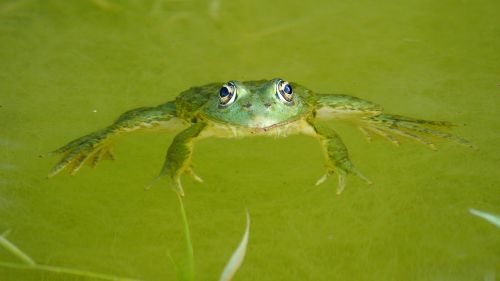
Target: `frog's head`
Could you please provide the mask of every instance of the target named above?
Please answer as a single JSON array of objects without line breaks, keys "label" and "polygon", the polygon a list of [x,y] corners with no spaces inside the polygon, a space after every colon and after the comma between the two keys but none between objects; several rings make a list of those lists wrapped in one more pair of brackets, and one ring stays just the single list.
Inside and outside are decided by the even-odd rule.
[{"label": "frog's head", "polygon": [[229,124],[257,128],[264,128],[279,124],[283,124],[295,120],[308,111],[306,104],[301,96],[301,94],[309,91],[297,85],[289,83],[281,79],[274,79],[269,81],[265,80],[244,82],[230,81],[222,85],[218,93],[212,97],[203,110],[206,116],[219,122]]}]

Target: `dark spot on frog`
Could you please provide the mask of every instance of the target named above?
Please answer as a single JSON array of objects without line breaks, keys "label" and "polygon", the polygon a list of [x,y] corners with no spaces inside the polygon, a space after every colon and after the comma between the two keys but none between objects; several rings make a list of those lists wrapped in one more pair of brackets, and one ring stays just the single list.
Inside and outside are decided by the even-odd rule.
[{"label": "dark spot on frog", "polygon": [[248,109],[252,106],[252,104],[248,102],[242,105],[242,106]]}]

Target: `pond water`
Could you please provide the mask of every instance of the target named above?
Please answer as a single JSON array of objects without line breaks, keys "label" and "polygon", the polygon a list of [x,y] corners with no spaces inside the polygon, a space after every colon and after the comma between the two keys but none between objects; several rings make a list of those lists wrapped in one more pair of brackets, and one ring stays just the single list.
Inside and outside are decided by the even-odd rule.
[{"label": "pond water", "polygon": [[[375,183],[370,186],[350,175],[345,193],[337,197],[335,179],[316,188],[314,181],[323,174],[323,157],[317,140],[304,135],[285,138],[207,139],[196,144],[193,163],[205,181],[202,185],[184,177],[184,202],[190,226],[198,280],[216,280],[245,230],[245,210],[249,211],[252,221],[247,255],[234,280],[494,280],[500,271],[500,229],[469,213],[469,207],[500,215],[499,147],[500,129],[500,22],[498,1],[224,1],[119,1],[105,0],[57,1],[13,0],[0,2],[0,232],[11,230],[7,238],[40,264],[54,265],[146,280],[175,280],[176,273],[168,255],[182,262],[184,255],[183,224],[176,195],[163,181],[147,192],[143,188],[157,175],[175,132],[137,133],[122,139],[115,147],[116,162],[104,161],[95,169],[84,167],[75,177],[64,173],[50,180],[45,177],[58,157],[37,157],[77,137],[106,126],[121,113],[132,108],[162,104],[189,87],[217,81],[282,78],[299,83],[317,92],[350,94],[382,104],[387,112],[463,124],[453,130],[478,146],[473,150],[451,143],[441,143],[437,152],[409,140],[397,148],[381,138],[369,144],[355,128],[332,122],[345,142],[355,165]],[[0,267],[0,280],[83,280],[68,275]],[[0,248],[0,262],[19,262],[14,255]]]}]

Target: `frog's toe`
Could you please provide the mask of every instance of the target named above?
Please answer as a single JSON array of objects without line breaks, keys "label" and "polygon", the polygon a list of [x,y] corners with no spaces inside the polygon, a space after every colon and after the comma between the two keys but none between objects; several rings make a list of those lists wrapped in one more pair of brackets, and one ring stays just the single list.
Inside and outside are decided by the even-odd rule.
[{"label": "frog's toe", "polygon": [[339,195],[342,193],[346,186],[346,179],[348,174],[351,173],[355,175],[366,182],[367,184],[371,185],[372,183],[370,180],[359,171],[353,167],[352,166],[349,170],[337,169],[335,171],[332,169],[327,169],[327,172],[317,180],[316,185],[317,186],[323,183],[332,175],[336,173],[338,178],[338,182],[337,187],[336,194]]},{"label": "frog's toe", "polygon": [[174,176],[172,186],[173,188],[179,195],[184,196],[184,191],[182,185],[181,180],[179,176],[175,177]]},{"label": "frog's toe", "polygon": [[72,165],[79,156],[80,155],[78,151],[74,150],[67,153],[63,156],[63,157],[50,171],[48,175],[48,178],[52,178],[63,170]]},{"label": "frog's toe", "polygon": [[202,183],[205,181],[202,178],[195,173],[192,166],[190,166],[190,167],[186,169],[186,173],[192,178],[196,181],[200,183]]},{"label": "frog's toe", "polygon": [[338,183],[337,187],[336,194],[339,195],[344,191],[346,184],[346,180],[347,172],[341,170],[337,173],[338,175]]},{"label": "frog's toe", "polygon": [[[336,194],[339,195],[342,193],[345,188],[346,184],[346,177],[347,173],[345,171],[339,170],[341,171],[337,172],[338,176],[338,183],[337,187]],[[322,176],[317,180],[316,185],[317,186],[325,182],[330,176],[334,174],[333,170],[329,170]]]},{"label": "frog's toe", "polygon": [[100,161],[108,159],[114,161],[115,159],[114,155],[112,152],[111,147],[107,146],[108,147],[104,147],[98,150],[91,155],[88,162],[89,163],[91,167],[95,168]]},{"label": "frog's toe", "polygon": [[400,142],[390,133],[376,127],[366,127],[366,129],[375,134],[380,136],[384,138],[393,144],[397,147],[401,146],[400,145]]},{"label": "frog's toe", "polygon": [[103,155],[105,151],[106,150],[102,149],[94,153],[89,161],[91,167],[94,168],[96,167],[99,162],[103,159]]},{"label": "frog's toe", "polygon": [[425,145],[432,150],[436,150],[436,147],[432,140],[449,140],[465,146],[473,148],[473,145],[468,141],[460,137],[444,131],[454,126],[454,124],[443,121],[435,121],[416,119],[397,115],[383,114],[370,117],[364,121],[366,122],[364,127],[370,131],[385,138],[397,145],[397,141],[393,135],[405,138],[412,139]]},{"label": "frog's toe", "polygon": [[188,174],[191,177],[196,181],[202,183],[203,179],[195,173],[191,166],[189,166],[183,171],[179,171],[175,173],[174,174],[171,178],[172,180],[171,185],[172,187],[179,195],[184,196],[184,192],[181,180],[181,175],[184,173]]},{"label": "frog's toe", "polygon": [[68,168],[70,175],[75,175],[86,162],[92,155],[92,154],[88,153],[90,154],[82,154],[80,155],[72,161],[71,165],[68,165]]},{"label": "frog's toe", "polygon": [[318,186],[325,182],[328,178],[330,175],[331,174],[327,172],[316,181],[315,185]]},{"label": "frog's toe", "polygon": [[365,128],[361,126],[358,126],[359,131],[364,135],[368,143],[371,143],[373,138],[372,139],[372,134]]},{"label": "frog's toe", "polygon": [[60,162],[54,166],[53,167],[49,172],[47,176],[48,178],[52,178],[53,177],[62,171],[68,164],[68,163],[62,161]]},{"label": "frog's toe", "polygon": [[[167,177],[167,178],[171,179],[169,184],[172,188],[175,192],[176,191],[179,195],[184,196],[184,192],[180,176],[181,173],[176,172],[178,173],[174,173]],[[150,189],[159,181],[163,179],[164,179],[167,174],[168,173],[162,173],[159,175],[150,182],[145,188],[145,190],[149,190]]]},{"label": "frog's toe", "polygon": [[372,183],[373,182],[362,173],[354,167],[353,167],[348,171],[351,173],[355,175],[359,178],[363,180],[366,184],[371,185]]}]

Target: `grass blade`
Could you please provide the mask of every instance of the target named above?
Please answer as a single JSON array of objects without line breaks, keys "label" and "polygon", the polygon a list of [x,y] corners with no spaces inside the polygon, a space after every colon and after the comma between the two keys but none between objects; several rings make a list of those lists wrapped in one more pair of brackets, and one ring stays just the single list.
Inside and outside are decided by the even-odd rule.
[{"label": "grass blade", "polygon": [[177,193],[179,200],[181,212],[182,217],[184,225],[184,229],[186,244],[187,263],[185,267],[184,276],[184,280],[191,281],[195,280],[194,263],[194,257],[193,248],[191,240],[189,226],[181,195]]},{"label": "grass blade", "polygon": [[241,265],[244,259],[246,252],[249,237],[250,225],[250,217],[248,211],[246,213],[246,227],[245,232],[241,241],[239,245],[232,255],[230,259],[226,265],[223,271],[219,280],[222,281],[230,281],[234,276],[237,271]]},{"label": "grass blade", "polygon": [[500,228],[500,216],[495,215],[481,211],[471,208],[469,210],[470,213],[483,219],[491,223]]},{"label": "grass blade", "polygon": [[174,267],[174,269],[176,273],[179,278],[180,279],[181,274],[179,266],[177,264],[172,256],[170,252],[168,252],[168,258],[169,258],[171,262]]},{"label": "grass blade", "polygon": [[7,250],[18,258],[22,261],[27,265],[34,265],[36,264],[34,260],[21,250],[15,245],[6,238],[6,237],[10,231],[6,231],[5,233],[0,236],[0,245],[4,247]]},{"label": "grass blade", "polygon": [[27,265],[14,263],[4,262],[0,262],[0,267],[5,267],[18,269],[33,270],[37,270],[71,275],[78,276],[93,278],[102,280],[115,281],[139,281],[141,280],[120,277],[104,274],[91,272],[75,269],[60,267],[44,265],[37,264],[31,265]]},{"label": "grass blade", "polygon": [[141,280],[114,276],[112,275],[98,273],[75,269],[69,268],[45,265],[38,264],[30,257],[20,249],[16,245],[9,241],[6,237],[10,231],[6,231],[4,234],[0,235],[0,245],[24,262],[24,264],[5,262],[0,262],[0,267],[4,267],[17,269],[32,270],[36,270],[56,273],[73,275],[77,276],[88,277],[96,279],[112,281],[139,281]]}]

